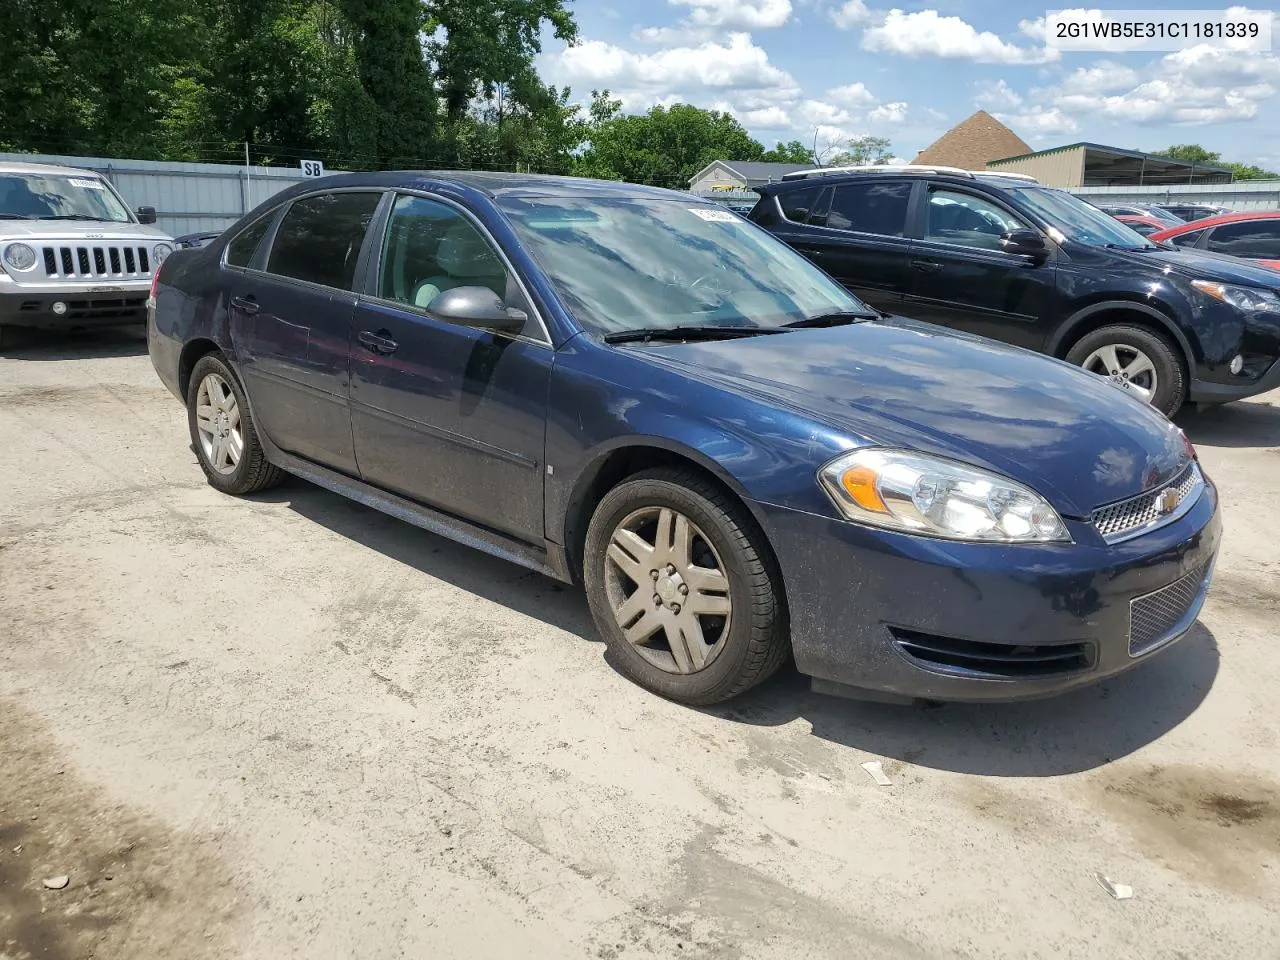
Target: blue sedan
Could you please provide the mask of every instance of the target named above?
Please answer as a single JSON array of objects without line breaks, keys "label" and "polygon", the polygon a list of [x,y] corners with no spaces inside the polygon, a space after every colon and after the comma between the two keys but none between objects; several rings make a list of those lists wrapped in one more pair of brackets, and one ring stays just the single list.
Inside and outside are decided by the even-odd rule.
[{"label": "blue sedan", "polygon": [[1190,631],[1206,596],[1220,537],[1217,493],[1182,432],[1157,412],[1101,379],[1053,359],[872,310],[798,254],[725,207],[680,193],[614,183],[503,174],[374,173],[314,179],[277,195],[204,248],[175,251],[158,273],[150,299],[149,350],[159,377],[186,406],[193,446],[209,483],[228,494],[253,494],[291,473],[415,524],[564,581],[582,583],[596,624],[623,673],[650,690],[690,705],[724,701],[762,682],[789,658],[827,692],[952,700],[1000,700],[1060,692],[1132,668]]}]

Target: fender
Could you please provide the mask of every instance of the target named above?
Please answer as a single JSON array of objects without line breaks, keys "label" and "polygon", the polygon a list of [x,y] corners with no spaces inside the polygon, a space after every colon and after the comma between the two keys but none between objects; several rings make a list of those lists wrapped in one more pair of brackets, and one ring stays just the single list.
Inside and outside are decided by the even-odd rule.
[{"label": "fender", "polygon": [[1089,317],[1104,311],[1122,310],[1143,315],[1153,321],[1161,329],[1173,337],[1182,352],[1184,361],[1191,367],[1196,358],[1187,339],[1169,316],[1160,310],[1147,304],[1129,300],[1107,300],[1091,304],[1077,311],[1061,324],[1045,346],[1045,352],[1054,357],[1061,356],[1061,346],[1071,339],[1074,332]]}]

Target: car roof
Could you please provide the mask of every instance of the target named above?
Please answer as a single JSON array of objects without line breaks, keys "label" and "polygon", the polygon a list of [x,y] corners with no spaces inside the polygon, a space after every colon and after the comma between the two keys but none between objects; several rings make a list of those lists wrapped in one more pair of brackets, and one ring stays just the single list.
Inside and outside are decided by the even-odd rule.
[{"label": "car roof", "polygon": [[820,176],[800,177],[757,186],[753,188],[757,193],[768,195],[786,188],[833,184],[879,178],[899,177],[912,179],[923,178],[948,182],[960,185],[979,183],[995,188],[1007,190],[1022,187],[1044,187],[1043,184],[994,172],[975,171],[967,172],[950,172],[944,169],[920,170],[886,167],[884,171],[870,170],[855,170],[825,173]]},{"label": "car roof", "polygon": [[306,182],[307,192],[328,187],[409,187],[452,186],[472,189],[494,199],[505,196],[578,198],[677,199],[686,202],[714,202],[688,193],[616,181],[541,174],[521,174],[500,172],[472,171],[407,170],[370,173],[338,174]]},{"label": "car roof", "polygon": [[1189,232],[1228,223],[1245,221],[1273,219],[1280,220],[1280,210],[1273,211],[1260,211],[1238,212],[1212,216],[1171,227],[1160,232],[1169,236],[1180,235]]},{"label": "car roof", "polygon": [[81,177],[99,177],[97,173],[90,170],[53,165],[4,161],[0,161],[0,174],[43,174],[66,175]]}]

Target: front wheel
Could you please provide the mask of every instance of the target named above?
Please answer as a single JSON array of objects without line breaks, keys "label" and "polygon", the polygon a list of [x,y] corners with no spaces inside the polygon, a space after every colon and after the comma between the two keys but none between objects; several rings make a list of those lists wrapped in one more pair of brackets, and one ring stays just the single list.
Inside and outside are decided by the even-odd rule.
[{"label": "front wheel", "polygon": [[1116,324],[1093,331],[1079,340],[1066,355],[1066,360],[1088,371],[1107,378],[1119,387],[1153,406],[1171,418],[1185,402],[1187,390],[1186,376],[1176,348],[1166,336],[1150,329],[1130,324]]},{"label": "front wheel", "polygon": [[619,670],[643,687],[677,702],[703,706],[729,699],[767,679],[784,661],[789,651],[788,628],[780,576],[760,530],[741,505],[708,479],[688,469],[662,468],[632,477],[606,494],[595,511],[585,541],[584,578],[590,610]]}]

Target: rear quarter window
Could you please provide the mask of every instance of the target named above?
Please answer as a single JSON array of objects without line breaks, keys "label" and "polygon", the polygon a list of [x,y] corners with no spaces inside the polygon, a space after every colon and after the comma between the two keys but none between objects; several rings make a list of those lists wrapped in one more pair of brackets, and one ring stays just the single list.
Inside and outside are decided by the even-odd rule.
[{"label": "rear quarter window", "polygon": [[273,212],[262,217],[244,229],[230,241],[227,249],[226,262],[229,266],[247,267],[252,261],[256,252],[268,230],[275,216]]},{"label": "rear quarter window", "polygon": [[794,222],[803,223],[812,209],[819,196],[821,189],[821,185],[814,185],[799,189],[789,190],[778,195],[778,199],[785,217]]},{"label": "rear quarter window", "polygon": [[1170,238],[1168,241],[1177,246],[1191,247],[1195,245],[1204,232],[1203,228],[1198,230],[1190,231]]}]

